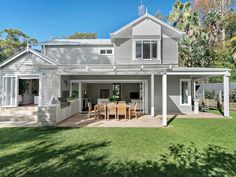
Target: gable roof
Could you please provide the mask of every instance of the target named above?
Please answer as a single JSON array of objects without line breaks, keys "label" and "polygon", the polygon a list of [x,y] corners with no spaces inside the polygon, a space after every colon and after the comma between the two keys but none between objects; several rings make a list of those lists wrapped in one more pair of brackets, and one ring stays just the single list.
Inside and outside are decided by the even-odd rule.
[{"label": "gable roof", "polygon": [[148,18],[153,20],[154,21],[171,30],[178,34],[180,37],[183,34],[185,34],[176,28],[164,22],[156,17],[153,16],[147,13],[145,14],[142,16],[141,16],[128,24],[116,31],[110,34],[111,36],[112,37],[116,35],[126,29],[133,26],[134,25],[138,23],[144,19]]},{"label": "gable roof", "polygon": [[53,65],[56,65],[56,63],[50,58],[34,50],[35,49],[27,48],[29,49],[24,49],[24,50],[9,58],[5,60],[1,63],[0,64],[0,68],[4,66],[13,61],[19,57],[25,54],[30,52],[31,53],[37,56],[47,62]]}]

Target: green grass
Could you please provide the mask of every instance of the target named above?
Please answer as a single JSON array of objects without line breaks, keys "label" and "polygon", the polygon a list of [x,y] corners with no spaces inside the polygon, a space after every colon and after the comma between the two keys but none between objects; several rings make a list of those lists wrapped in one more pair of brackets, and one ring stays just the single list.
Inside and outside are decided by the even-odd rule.
[{"label": "green grass", "polygon": [[228,176],[236,176],[236,113],[231,113],[232,119],[175,119],[171,124],[172,128],[4,128],[0,129],[0,176],[38,176],[43,177],[48,176],[52,177],[80,176],[86,177],[105,176],[140,176],[144,177],[161,176],[165,177],[172,176],[176,177],[199,176],[213,176],[217,177]]}]

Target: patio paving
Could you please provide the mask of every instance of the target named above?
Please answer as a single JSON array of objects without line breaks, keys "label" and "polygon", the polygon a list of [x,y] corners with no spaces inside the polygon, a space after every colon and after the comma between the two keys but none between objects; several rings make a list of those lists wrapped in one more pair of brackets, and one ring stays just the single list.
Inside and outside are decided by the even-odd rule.
[{"label": "patio paving", "polygon": [[[159,115],[155,117],[153,117],[149,115],[143,115],[136,119],[134,118],[130,119],[132,120],[121,119],[119,120],[111,119],[108,121],[101,119],[88,118],[87,119],[86,114],[77,114],[63,121],[56,126],[61,127],[138,127],[147,127],[152,128],[159,127],[163,127],[161,121],[161,115]],[[184,115],[176,115],[174,114],[168,115],[168,119],[175,118],[225,118],[221,115],[218,115],[210,113],[202,113],[196,114],[190,113],[192,114]],[[171,126],[172,125],[168,126],[171,127]]]},{"label": "patio paving", "polygon": [[[149,115],[143,115],[138,118],[137,119],[133,118],[130,120],[123,119],[117,120],[111,119],[108,121],[103,120],[105,119],[101,119],[97,120],[93,118],[88,118],[87,119],[86,114],[80,114],[78,113],[65,120],[61,122],[56,126],[61,127],[131,127],[135,128],[144,127],[148,128],[162,127],[161,120],[161,115],[157,115],[156,117],[153,117]],[[195,118],[199,119],[218,118],[225,118],[221,115],[220,115],[204,112],[205,113],[200,112],[199,114],[195,114],[193,113],[182,115],[172,114],[168,115],[168,120],[178,118]],[[27,121],[0,121],[0,128],[9,127],[38,127],[41,125],[35,121],[31,121],[29,120]],[[172,127],[171,124],[167,127]]]},{"label": "patio paving", "polygon": [[39,123],[38,123],[35,121],[0,121],[0,128],[13,127],[39,127]]}]

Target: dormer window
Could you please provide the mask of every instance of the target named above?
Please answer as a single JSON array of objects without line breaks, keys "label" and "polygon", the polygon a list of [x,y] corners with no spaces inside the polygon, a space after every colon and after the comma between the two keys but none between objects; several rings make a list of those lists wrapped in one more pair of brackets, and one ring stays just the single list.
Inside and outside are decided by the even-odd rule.
[{"label": "dormer window", "polygon": [[135,59],[149,60],[156,59],[160,59],[160,40],[136,40],[134,46],[135,44]]},{"label": "dormer window", "polygon": [[102,48],[104,49],[100,49],[99,52],[100,55],[113,55],[113,49],[111,48]]}]

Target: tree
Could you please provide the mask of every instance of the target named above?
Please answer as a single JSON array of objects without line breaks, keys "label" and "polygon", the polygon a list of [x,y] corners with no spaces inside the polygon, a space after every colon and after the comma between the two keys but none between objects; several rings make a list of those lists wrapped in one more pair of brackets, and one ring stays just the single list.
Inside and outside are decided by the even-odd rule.
[{"label": "tree", "polygon": [[220,19],[219,23],[221,24],[220,29],[221,27],[221,39],[224,45],[226,37],[226,35],[225,18],[226,20],[227,15],[232,8],[233,3],[234,5],[234,0],[192,0],[192,2],[193,10],[197,12],[201,18],[202,19],[206,18],[210,12],[215,11],[217,11],[219,14]]},{"label": "tree", "polygon": [[13,55],[22,50],[26,47],[27,43],[27,42],[32,43],[38,42],[37,41],[37,40],[30,37],[21,31],[20,30],[12,29],[6,29],[0,32],[0,62]]},{"label": "tree", "polygon": [[235,11],[231,11],[227,16],[225,20],[226,34],[226,39],[232,39],[235,35],[236,37],[236,13]]},{"label": "tree", "polygon": [[222,27],[221,20],[221,19],[219,11],[215,10],[213,10],[209,12],[204,18],[205,31],[210,31],[210,41],[212,45],[215,45],[218,40],[218,34],[221,30],[221,25]]},{"label": "tree", "polygon": [[65,38],[70,39],[96,39],[97,37],[97,33],[87,33],[75,32],[74,34],[67,37]]},{"label": "tree", "polygon": [[184,31],[187,35],[195,38],[199,35],[200,29],[200,25],[199,21],[198,14],[192,11],[190,2],[181,3],[179,0],[177,0],[174,5],[172,11],[171,11],[169,16],[168,21],[171,25],[177,28],[182,31]]},{"label": "tree", "polygon": [[182,3],[178,0],[177,0],[174,5],[172,9],[172,10],[169,15],[168,22],[173,26],[181,30],[185,30],[185,24],[184,26],[185,21],[189,15],[190,13],[191,7],[189,2],[183,3]]},{"label": "tree", "polygon": [[190,37],[186,35],[182,37],[179,41],[179,57],[181,66],[194,67],[209,67],[213,64],[213,60],[211,56],[209,45],[208,46],[209,40],[208,36],[206,33],[202,32],[197,38],[197,39]]}]

